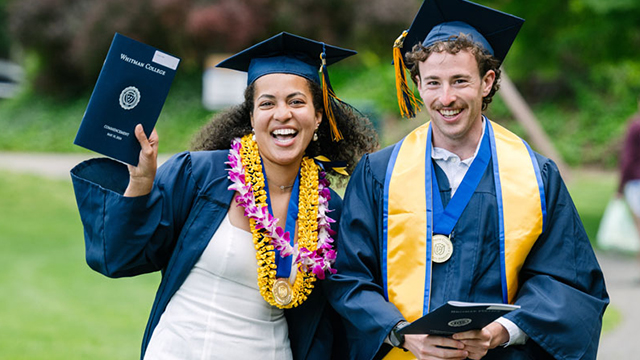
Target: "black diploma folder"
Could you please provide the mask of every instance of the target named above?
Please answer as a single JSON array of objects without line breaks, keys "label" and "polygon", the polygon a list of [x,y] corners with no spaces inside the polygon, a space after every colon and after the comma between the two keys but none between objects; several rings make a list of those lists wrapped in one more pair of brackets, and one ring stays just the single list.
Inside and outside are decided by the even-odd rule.
[{"label": "black diploma folder", "polygon": [[75,144],[132,165],[138,165],[140,146],[134,132],[135,126],[140,123],[149,137],[162,109],[180,61],[179,58],[160,51],[155,48],[116,33],[114,37],[93,91],[74,142]]},{"label": "black diploma folder", "polygon": [[498,318],[513,310],[520,308],[520,306],[507,304],[494,303],[473,303],[467,302],[449,301],[449,302],[418,319],[410,324],[399,330],[400,333],[407,334],[425,334],[447,336],[464,331],[481,329]]}]

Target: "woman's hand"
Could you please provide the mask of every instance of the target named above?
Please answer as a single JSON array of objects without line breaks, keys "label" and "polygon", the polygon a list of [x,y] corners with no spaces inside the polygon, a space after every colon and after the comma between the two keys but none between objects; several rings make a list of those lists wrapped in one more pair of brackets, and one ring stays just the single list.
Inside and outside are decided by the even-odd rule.
[{"label": "woman's hand", "polygon": [[141,146],[141,150],[139,156],[138,166],[127,165],[129,170],[130,178],[128,186],[123,196],[131,197],[142,196],[150,193],[152,188],[156,173],[157,167],[158,143],[159,139],[155,127],[148,139],[140,123],[135,128],[135,135]]}]

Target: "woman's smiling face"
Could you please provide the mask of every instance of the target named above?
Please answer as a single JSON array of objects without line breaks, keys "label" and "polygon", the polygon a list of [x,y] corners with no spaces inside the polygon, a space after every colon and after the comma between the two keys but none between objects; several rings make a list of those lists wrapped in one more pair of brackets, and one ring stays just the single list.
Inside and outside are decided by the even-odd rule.
[{"label": "woman's smiling face", "polygon": [[254,105],[251,118],[251,122],[260,154],[265,163],[282,166],[299,165],[307,147],[312,139],[314,132],[322,120],[322,109],[316,109],[313,104],[313,100],[307,79],[299,76],[290,74],[275,73],[262,76],[255,81]]}]

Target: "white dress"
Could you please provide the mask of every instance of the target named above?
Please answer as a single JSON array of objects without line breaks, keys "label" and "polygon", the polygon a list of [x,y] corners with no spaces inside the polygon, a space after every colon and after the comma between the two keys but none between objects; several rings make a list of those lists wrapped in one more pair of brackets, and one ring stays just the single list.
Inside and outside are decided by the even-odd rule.
[{"label": "white dress", "polygon": [[195,359],[263,359],[285,360],[292,359],[287,326],[284,311],[268,304],[261,296],[257,284],[257,274],[256,251],[253,244],[252,234],[232,225],[227,214],[202,255],[182,285],[170,301],[151,337],[144,359],[180,360]]}]

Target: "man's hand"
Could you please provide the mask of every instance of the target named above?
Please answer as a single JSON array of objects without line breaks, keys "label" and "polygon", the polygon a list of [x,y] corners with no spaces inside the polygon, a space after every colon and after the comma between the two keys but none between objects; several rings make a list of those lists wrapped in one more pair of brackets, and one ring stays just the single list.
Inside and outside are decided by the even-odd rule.
[{"label": "man's hand", "polygon": [[409,335],[408,333],[405,337],[405,341],[403,347],[411,352],[418,360],[433,360],[444,359],[463,360],[469,357],[469,351],[466,350],[463,342],[446,337],[431,335]]},{"label": "man's hand", "polygon": [[502,325],[496,322],[492,322],[484,328],[480,330],[476,330],[459,333],[452,335],[453,339],[460,341],[464,345],[463,349],[469,352],[468,358],[475,360],[480,359],[486,355],[488,351],[508,341],[509,339],[509,333]]},{"label": "man's hand", "polygon": [[499,323],[494,322],[481,329],[454,334],[452,338],[432,335],[405,335],[405,340],[403,347],[411,352],[417,359],[424,360],[430,360],[449,359],[458,360],[471,359],[478,360],[485,356],[489,350],[494,348],[508,341],[509,337],[508,331]]},{"label": "man's hand", "polygon": [[141,146],[141,150],[139,156],[139,162],[137,167],[128,165],[130,180],[124,195],[128,197],[142,196],[150,193],[152,188],[156,173],[157,167],[158,143],[159,139],[155,128],[149,138],[146,137],[142,125],[138,124],[135,128],[135,135]]}]

